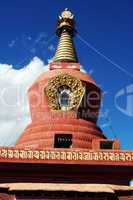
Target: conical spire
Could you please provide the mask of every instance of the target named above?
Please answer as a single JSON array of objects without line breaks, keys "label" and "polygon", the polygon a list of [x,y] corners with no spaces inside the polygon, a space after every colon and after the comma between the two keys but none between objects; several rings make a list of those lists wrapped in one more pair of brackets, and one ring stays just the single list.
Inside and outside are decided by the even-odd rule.
[{"label": "conical spire", "polygon": [[57,26],[57,30],[56,32],[59,38],[60,38],[59,43],[57,47],[55,55],[53,59],[54,62],[78,62],[78,61],[75,49],[73,42],[73,37],[76,31],[75,30],[75,22],[73,14],[67,9],[65,9],[59,17]]}]

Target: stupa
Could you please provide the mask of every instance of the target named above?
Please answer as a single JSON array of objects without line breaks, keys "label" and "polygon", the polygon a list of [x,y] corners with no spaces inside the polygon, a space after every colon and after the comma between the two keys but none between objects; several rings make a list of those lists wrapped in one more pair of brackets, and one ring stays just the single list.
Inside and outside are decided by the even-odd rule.
[{"label": "stupa", "polygon": [[[59,145],[61,147],[79,148],[88,149],[92,149],[100,144],[95,144],[96,140],[99,141],[107,142],[106,138],[100,129],[96,124],[100,107],[101,97],[101,91],[93,79],[87,74],[80,71],[80,64],[78,60],[75,48],[73,42],[73,38],[76,33],[75,26],[75,20],[73,15],[70,11],[66,9],[59,17],[57,25],[57,30],[56,32],[59,38],[59,43],[54,57],[52,62],[49,67],[50,69],[47,73],[43,73],[35,82],[29,90],[28,92],[30,108],[31,112],[32,123],[28,126],[22,135],[17,142],[17,147],[47,148],[54,148]],[[114,145],[114,148],[118,148],[118,142],[112,141],[112,145]]]}]

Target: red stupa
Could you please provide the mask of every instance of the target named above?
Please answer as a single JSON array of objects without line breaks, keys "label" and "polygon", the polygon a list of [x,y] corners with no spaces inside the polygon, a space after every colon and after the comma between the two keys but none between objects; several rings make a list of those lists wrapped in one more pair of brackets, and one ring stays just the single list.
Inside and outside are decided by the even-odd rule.
[{"label": "red stupa", "polygon": [[[87,74],[80,71],[80,64],[77,57],[72,38],[76,34],[74,17],[69,10],[65,10],[59,18],[57,28],[57,33],[60,39],[53,61],[49,66],[49,71],[44,73],[37,79],[28,92],[30,106],[31,112],[32,123],[28,127],[19,139],[17,143],[17,147],[47,148],[55,148],[55,139],[60,140],[62,147],[68,146],[71,148],[93,149],[93,141],[101,139],[105,139],[105,137],[100,129],[96,124],[99,110],[100,106],[101,94],[100,88],[96,84],[94,80]],[[69,138],[72,141],[68,142]],[[70,143],[70,145],[66,143]]]},{"label": "red stupa", "polygon": [[75,20],[73,14],[66,8],[58,19],[57,28],[56,32],[59,38],[59,43],[54,57],[52,61],[49,65],[49,71],[42,74],[34,83],[28,91],[29,102],[32,121],[24,131],[14,147],[0,147],[0,197],[7,200],[24,199],[78,199],[99,200],[103,199],[110,200],[120,200],[133,199],[133,188],[128,184],[133,177],[133,151],[128,151],[120,150],[119,141],[107,139],[101,129],[97,126],[97,122],[101,99],[101,91],[93,79],[88,74],[81,71],[75,48],[73,42],[73,38],[76,34],[75,25]]}]

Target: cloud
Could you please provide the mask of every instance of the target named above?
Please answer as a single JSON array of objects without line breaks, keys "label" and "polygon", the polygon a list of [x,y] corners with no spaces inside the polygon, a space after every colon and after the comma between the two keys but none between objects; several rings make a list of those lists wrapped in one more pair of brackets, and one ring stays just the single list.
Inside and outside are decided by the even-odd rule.
[{"label": "cloud", "polygon": [[10,145],[14,145],[16,141],[30,121],[30,115],[27,96],[27,90],[30,86],[41,73],[46,71],[48,70],[48,66],[43,63],[39,58],[35,57],[28,65],[23,68],[19,70],[15,70],[12,65],[2,64],[0,64],[0,117],[0,128],[1,126],[0,135],[0,145],[3,146]]},{"label": "cloud", "polygon": [[52,44],[48,46],[48,50],[52,52],[56,51],[55,50],[55,48],[53,44]]},{"label": "cloud", "polygon": [[8,45],[10,48],[14,47],[14,46],[16,42],[16,40],[12,40]]},{"label": "cloud", "polygon": [[[43,61],[38,58],[39,57],[34,57],[30,63],[19,70],[15,70],[12,65],[4,64],[0,64],[0,128],[1,126],[0,133],[0,146],[11,146],[15,144],[17,140],[31,120],[27,95],[27,91],[32,84],[38,76],[42,73],[46,71],[48,71],[48,65],[44,65]],[[80,71],[84,71],[83,66]]]},{"label": "cloud", "polygon": [[85,69],[81,64],[80,67],[80,68],[82,72],[87,73]]}]

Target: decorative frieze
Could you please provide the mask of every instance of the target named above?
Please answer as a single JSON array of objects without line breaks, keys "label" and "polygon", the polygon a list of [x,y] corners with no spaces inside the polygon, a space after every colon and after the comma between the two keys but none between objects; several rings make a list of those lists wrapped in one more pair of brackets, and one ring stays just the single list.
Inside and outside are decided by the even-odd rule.
[{"label": "decorative frieze", "polygon": [[1,149],[0,150],[0,160],[2,159],[6,159],[13,160],[11,159],[28,160],[49,160],[76,161],[104,161],[104,162],[108,161],[115,162],[119,161],[124,162],[133,162],[133,152],[127,151],[129,152],[119,151],[86,151],[74,150],[68,151],[64,150],[34,150],[22,149],[24,150],[16,149],[3,148]]}]

